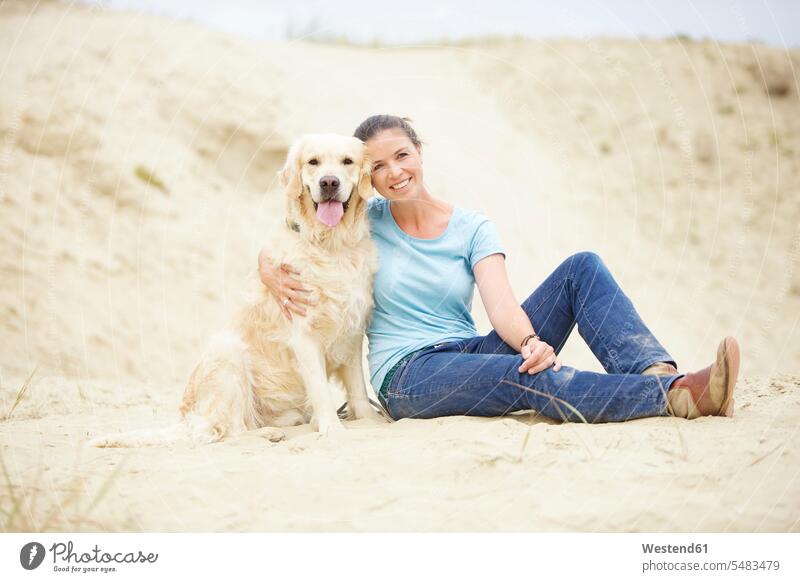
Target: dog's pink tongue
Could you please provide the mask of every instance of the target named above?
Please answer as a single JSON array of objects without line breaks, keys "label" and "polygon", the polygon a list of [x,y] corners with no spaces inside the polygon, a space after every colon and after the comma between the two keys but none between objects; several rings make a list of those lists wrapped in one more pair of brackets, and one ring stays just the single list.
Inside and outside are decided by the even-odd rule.
[{"label": "dog's pink tongue", "polygon": [[325,202],[319,202],[317,209],[317,218],[322,222],[329,227],[336,226],[344,214],[343,203],[338,201],[329,201]]}]

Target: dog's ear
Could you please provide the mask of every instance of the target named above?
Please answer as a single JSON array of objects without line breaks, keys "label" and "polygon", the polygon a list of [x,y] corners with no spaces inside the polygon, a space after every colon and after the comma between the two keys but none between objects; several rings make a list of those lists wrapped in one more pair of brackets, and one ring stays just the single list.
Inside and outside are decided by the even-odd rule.
[{"label": "dog's ear", "polygon": [[357,187],[359,196],[364,200],[368,200],[372,197],[374,192],[371,179],[371,175],[372,161],[365,155],[360,169],[358,186]]},{"label": "dog's ear", "polygon": [[302,156],[303,145],[302,140],[297,140],[291,147],[288,152],[285,164],[278,174],[279,181],[290,197],[299,198],[303,192],[303,187],[301,178]]}]

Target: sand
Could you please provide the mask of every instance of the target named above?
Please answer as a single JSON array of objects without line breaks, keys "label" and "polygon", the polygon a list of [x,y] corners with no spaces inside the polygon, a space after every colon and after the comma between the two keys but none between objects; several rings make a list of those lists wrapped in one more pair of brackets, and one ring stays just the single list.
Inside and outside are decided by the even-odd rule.
[{"label": "sand", "polygon": [[[245,41],[185,23],[58,3],[9,1],[0,4],[0,311],[3,323],[0,362],[0,522],[6,531],[800,531],[800,434],[800,85],[800,53],[759,46],[680,40],[489,41],[406,48]],[[722,336],[736,334],[743,347],[743,363],[734,419],[649,419],[598,426],[562,425],[524,414],[501,419],[450,418],[381,424],[349,423],[345,434],[322,438],[303,425],[278,444],[250,435],[207,447],[182,445],[134,450],[86,450],[85,439],[109,431],[174,422],[184,382],[210,334],[222,328],[254,278],[255,259],[262,243],[283,222],[283,199],[275,175],[293,139],[306,131],[349,133],[365,116],[380,111],[411,116],[423,139],[426,180],[433,194],[491,217],[505,242],[513,288],[521,300],[566,256],[585,249],[599,253],[683,371],[706,366]],[[561,354],[565,363],[579,368],[602,369],[576,333]],[[474,314],[481,331],[489,331],[488,321],[477,298]]]}]

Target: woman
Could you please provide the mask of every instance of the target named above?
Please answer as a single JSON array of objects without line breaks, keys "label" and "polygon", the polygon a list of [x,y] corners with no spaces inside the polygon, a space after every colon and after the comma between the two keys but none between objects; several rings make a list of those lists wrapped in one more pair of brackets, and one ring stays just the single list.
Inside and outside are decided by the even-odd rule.
[{"label": "woman", "polygon": [[[740,354],[735,338],[726,338],[720,343],[715,362],[697,373],[678,375],[675,362],[647,328],[600,258],[588,251],[568,257],[520,306],[514,297],[505,268],[505,254],[493,224],[479,214],[456,207],[433,197],[423,182],[422,144],[407,119],[378,114],[363,121],[354,134],[365,143],[372,162],[372,185],[384,197],[371,200],[368,209],[372,235],[379,249],[380,265],[374,287],[375,310],[368,331],[370,376],[380,401],[392,418],[427,418],[450,415],[496,416],[531,408],[550,418],[604,422],[671,414],[689,419],[704,415],[731,415]],[[283,307],[286,318],[305,315],[306,292],[291,265],[272,266],[264,250],[258,259],[261,279]],[[563,365],[558,355],[575,325],[607,373],[583,372]],[[475,282],[494,330],[486,336],[478,336],[470,313]]]}]

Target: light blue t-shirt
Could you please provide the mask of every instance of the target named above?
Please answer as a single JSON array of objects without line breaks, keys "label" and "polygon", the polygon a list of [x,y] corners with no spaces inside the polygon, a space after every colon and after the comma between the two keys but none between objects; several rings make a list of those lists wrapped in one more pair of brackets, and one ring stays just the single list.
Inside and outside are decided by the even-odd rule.
[{"label": "light blue t-shirt", "polygon": [[368,210],[372,237],[378,248],[380,265],[373,288],[374,308],[371,323],[367,330],[369,346],[368,358],[371,382],[375,391],[379,391],[386,373],[403,357],[421,348],[448,340],[471,338],[478,334],[471,313],[475,282],[473,267],[480,260],[494,253],[505,254],[494,225],[489,220],[478,213],[455,207],[445,232],[436,239],[421,239],[410,236],[400,229],[390,211],[390,204],[385,198],[374,198],[369,201]]}]

